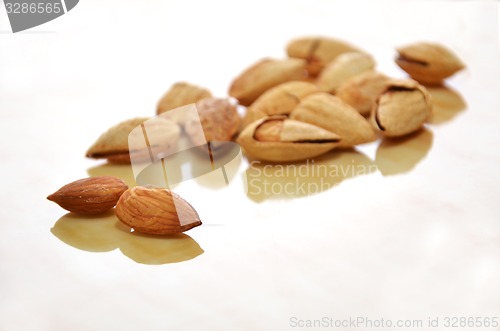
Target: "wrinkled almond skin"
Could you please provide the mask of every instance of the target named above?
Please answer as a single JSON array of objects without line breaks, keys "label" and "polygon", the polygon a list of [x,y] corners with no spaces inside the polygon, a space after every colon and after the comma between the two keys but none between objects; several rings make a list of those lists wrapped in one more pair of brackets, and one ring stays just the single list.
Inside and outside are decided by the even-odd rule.
[{"label": "wrinkled almond skin", "polygon": [[136,231],[143,233],[159,235],[166,235],[182,233],[202,224],[198,214],[190,204],[173,192],[167,189],[163,188],[148,186],[138,186],[129,189],[122,195],[116,206],[116,214],[119,220]]},{"label": "wrinkled almond skin", "polygon": [[307,70],[310,76],[315,77],[318,75],[325,66],[341,54],[348,52],[362,52],[360,49],[341,40],[327,37],[303,37],[292,40],[287,46],[286,50],[289,57],[294,58],[299,58],[307,60],[308,63]]},{"label": "wrinkled almond skin", "polygon": [[355,76],[348,80],[337,88],[335,95],[354,108],[362,115],[365,116],[369,115],[374,103],[378,97],[386,88],[391,79],[387,76],[381,73],[373,71],[368,71]]},{"label": "wrinkled almond skin", "polygon": [[442,45],[434,43],[421,42],[397,48],[399,55],[394,61],[415,80],[425,85],[441,85],[443,80],[451,76],[466,67],[463,63],[453,52]]},{"label": "wrinkled almond skin", "polygon": [[[225,99],[213,98],[207,98],[201,100],[196,103],[197,112],[199,118],[191,118],[186,120],[185,127],[186,132],[195,146],[203,145],[207,142],[216,141],[231,141],[238,129],[240,123],[240,119],[235,106]],[[201,122],[201,128],[199,124]]]},{"label": "wrinkled almond skin", "polygon": [[256,63],[242,72],[232,83],[229,90],[229,95],[237,99],[239,103],[245,106],[249,106],[253,102],[266,91],[275,86],[289,81],[305,79],[306,75],[305,69],[306,65],[306,61],[301,59],[287,59],[279,60],[266,58]]},{"label": "wrinkled almond skin", "polygon": [[[158,103],[157,108],[157,114],[161,114],[173,109],[193,103],[195,103],[201,99],[208,98],[212,96],[210,91],[202,87],[197,86],[186,82],[178,82],[173,85],[163,96]],[[171,118],[176,122],[181,125],[183,124],[183,119],[179,118]]]},{"label": "wrinkled almond skin", "polygon": [[338,135],[341,139],[340,143],[338,147],[350,148],[356,145],[374,141],[376,137],[374,132],[368,121],[353,108],[344,102],[339,98],[324,92],[311,95],[303,99],[301,103],[290,113],[290,118],[315,125]]},{"label": "wrinkled almond skin", "polygon": [[300,81],[291,81],[275,86],[264,93],[256,100],[252,104],[247,110],[247,112],[243,120],[242,126],[244,127],[257,120],[268,116],[279,115],[288,115],[304,97],[319,91],[318,87],[312,83]]},{"label": "wrinkled almond skin", "polygon": [[420,129],[432,114],[432,105],[429,94],[426,89],[415,81],[408,80],[404,81],[394,81],[388,86],[387,90],[380,95],[376,102],[372,111],[371,120],[372,125],[382,134],[387,137],[397,137],[407,135]]},{"label": "wrinkled almond skin", "polygon": [[375,66],[375,60],[369,55],[364,53],[350,52],[341,54],[328,64],[322,71],[318,77],[316,82],[319,88],[323,91],[334,94],[338,87],[350,79],[364,72],[374,70]]},{"label": "wrinkled almond skin", "polygon": [[135,160],[145,160],[149,159],[149,151],[145,149],[143,150],[129,149],[129,139],[139,139],[144,140],[144,134],[141,125],[144,125],[150,144],[150,148],[155,149],[169,150],[175,148],[180,135],[180,129],[178,125],[171,120],[163,118],[163,114],[153,118],[136,118],[124,121],[114,126],[101,135],[94,144],[90,147],[86,153],[86,157],[99,159],[104,158],[113,163],[130,163],[131,154]]},{"label": "wrinkled almond skin", "polygon": [[237,141],[245,151],[247,155],[255,159],[264,161],[281,162],[288,162],[302,160],[318,156],[327,152],[337,146],[340,139],[338,135],[313,125],[293,120],[287,119],[283,116],[274,116],[258,120],[247,126],[239,136]]},{"label": "wrinkled almond skin", "polygon": [[97,176],[83,179],[67,184],[54,193],[48,196],[47,199],[56,203],[64,209],[74,213],[85,215],[92,215],[101,214],[113,208],[116,204],[120,197],[129,187],[120,179],[110,176]]}]

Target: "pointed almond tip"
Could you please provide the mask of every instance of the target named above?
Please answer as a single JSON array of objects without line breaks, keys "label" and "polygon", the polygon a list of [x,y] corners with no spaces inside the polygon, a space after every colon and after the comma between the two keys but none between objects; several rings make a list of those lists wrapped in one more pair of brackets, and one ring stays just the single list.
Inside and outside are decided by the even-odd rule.
[{"label": "pointed almond tip", "polygon": [[90,158],[94,158],[95,152],[94,148],[93,147],[92,145],[85,153],[85,157]]}]

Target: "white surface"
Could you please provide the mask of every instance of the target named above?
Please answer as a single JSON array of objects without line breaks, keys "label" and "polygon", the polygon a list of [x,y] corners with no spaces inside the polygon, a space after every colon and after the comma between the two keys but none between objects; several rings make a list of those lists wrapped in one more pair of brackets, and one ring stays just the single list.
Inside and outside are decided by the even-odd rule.
[{"label": "white surface", "polygon": [[[287,330],[292,316],[305,319],[358,317],[426,320],[430,316],[500,316],[500,275],[499,140],[498,125],[500,119],[497,3],[491,2],[440,2],[230,1],[108,1],[82,0],[69,14],[22,34],[0,33],[0,149],[3,183],[0,195],[0,330]],[[309,34],[329,35],[348,40],[374,54],[380,70],[395,76],[405,76],[393,63],[394,46],[419,40],[440,41],[456,51],[469,68],[449,80],[449,84],[465,101],[468,108],[442,124],[430,126],[414,147],[393,150],[372,144],[359,149],[367,155],[326,156],[326,164],[359,162],[365,165],[399,157],[403,151],[419,162],[404,159],[389,168],[390,177],[380,171],[346,180],[325,191],[308,197],[249,198],[242,189],[244,162],[227,189],[207,189],[206,178],[193,182],[197,189],[186,197],[203,217],[204,225],[187,233],[205,252],[185,262],[151,265],[135,262],[117,249],[98,253],[69,246],[49,232],[65,212],[44,198],[64,184],[88,175],[87,170],[100,164],[83,158],[84,151],[103,130],[129,117],[153,115],[158,98],[174,81],[188,81],[210,88],[216,96],[225,96],[230,81],[243,69],[263,56],[284,57],[284,46],[290,38]],[[4,9],[0,9],[0,31],[10,30]],[[89,173],[110,170],[102,167]]]}]

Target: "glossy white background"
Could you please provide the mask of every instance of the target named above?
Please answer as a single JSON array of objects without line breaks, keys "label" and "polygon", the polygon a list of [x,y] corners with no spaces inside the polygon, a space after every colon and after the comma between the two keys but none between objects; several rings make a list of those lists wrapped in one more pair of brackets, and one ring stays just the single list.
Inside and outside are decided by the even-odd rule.
[{"label": "glossy white background", "polygon": [[[4,9],[0,9],[0,161],[3,179],[0,194],[0,330],[288,330],[292,315],[302,319],[363,317],[393,319],[424,319],[433,316],[500,316],[500,210],[498,206],[500,149],[498,5],[494,2],[464,2],[208,1],[110,1],[82,0],[69,14],[24,33],[11,34]],[[50,231],[66,212],[44,198],[67,182],[101,172],[116,171],[119,176],[128,172],[99,166],[99,162],[84,159],[84,151],[106,128],[129,117],[154,115],[157,100],[172,83],[183,79],[209,88],[216,96],[225,96],[230,81],[243,69],[263,56],[282,57],[288,39],[307,34],[330,35],[351,41],[375,55],[380,70],[396,77],[406,76],[393,63],[395,46],[419,40],[441,41],[456,52],[469,67],[448,81],[448,86],[465,100],[466,110],[451,112],[450,119],[431,126],[414,143],[406,142],[400,149],[368,144],[355,153],[332,154],[321,159],[328,164],[377,163],[379,171],[346,179],[328,190],[306,197],[258,197],[246,195],[242,183],[247,164],[241,163],[228,188],[208,188],[217,174],[186,184],[196,187],[186,191],[186,198],[196,207],[205,225],[188,232],[190,245],[199,245],[204,253],[186,261],[148,265],[155,260],[130,257],[151,242],[130,240],[124,250],[114,249],[132,235],[115,232],[111,243],[79,239],[70,246]],[[82,225],[90,239],[115,220],[109,217]]]}]

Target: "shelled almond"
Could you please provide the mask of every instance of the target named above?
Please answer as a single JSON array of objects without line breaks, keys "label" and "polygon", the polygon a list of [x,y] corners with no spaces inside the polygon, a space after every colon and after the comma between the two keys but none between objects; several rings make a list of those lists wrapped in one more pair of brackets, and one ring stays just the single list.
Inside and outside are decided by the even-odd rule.
[{"label": "shelled almond", "polygon": [[46,198],[56,203],[63,208],[71,212],[84,215],[94,215],[103,213],[113,208],[116,204],[120,197],[128,188],[124,181],[118,178],[111,176],[97,176],[78,180],[63,186],[57,191]]},{"label": "shelled almond", "polygon": [[116,207],[116,214],[119,220],[136,231],[149,234],[162,235],[169,235],[184,232],[202,224],[197,212],[189,203],[173,192],[165,188],[138,186],[125,191],[120,198]]}]

